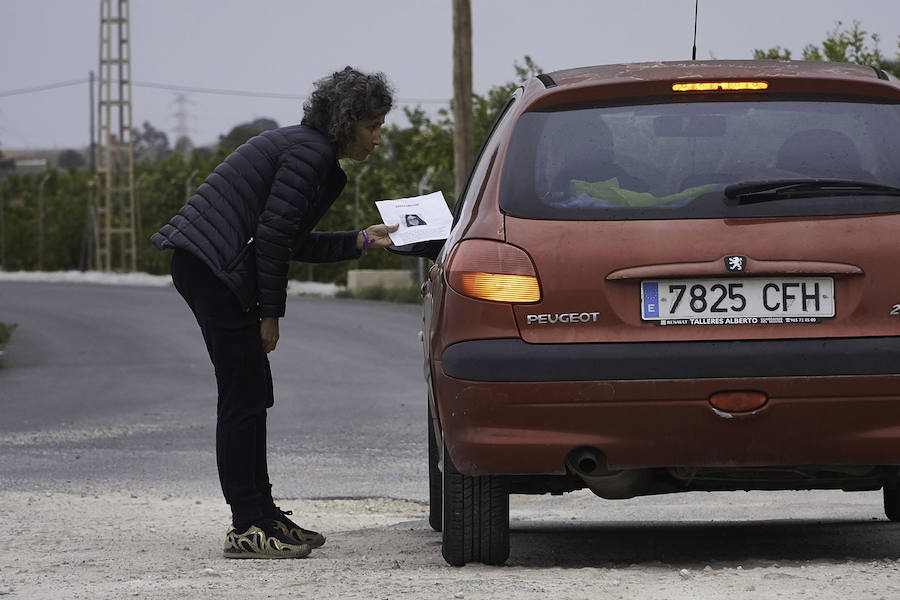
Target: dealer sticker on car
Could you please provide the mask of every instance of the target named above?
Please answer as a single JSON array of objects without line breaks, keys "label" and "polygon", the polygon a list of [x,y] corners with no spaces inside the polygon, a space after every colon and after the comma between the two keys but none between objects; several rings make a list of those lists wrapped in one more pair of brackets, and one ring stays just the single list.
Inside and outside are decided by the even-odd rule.
[{"label": "dealer sticker on car", "polygon": [[641,288],[642,319],[662,325],[709,325],[816,322],[835,315],[834,283],[831,277],[810,278],[806,277],[774,278],[750,278],[655,280],[642,281]]}]

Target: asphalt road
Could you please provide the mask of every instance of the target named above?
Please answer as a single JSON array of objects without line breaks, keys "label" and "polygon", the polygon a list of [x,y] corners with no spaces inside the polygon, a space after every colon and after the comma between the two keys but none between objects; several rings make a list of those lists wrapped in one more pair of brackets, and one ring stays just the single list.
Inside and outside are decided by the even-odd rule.
[{"label": "asphalt road", "polygon": [[[76,491],[149,486],[179,494],[215,494],[218,490],[214,455],[215,381],[198,326],[174,288],[4,282],[0,284],[0,321],[18,324],[0,370],[0,481],[5,489],[69,489]],[[417,306],[328,298],[290,297],[281,327],[281,341],[271,358],[277,402],[269,414],[270,473],[278,496],[304,498],[377,496],[426,499],[427,493],[424,385],[419,340],[421,309]]]}]

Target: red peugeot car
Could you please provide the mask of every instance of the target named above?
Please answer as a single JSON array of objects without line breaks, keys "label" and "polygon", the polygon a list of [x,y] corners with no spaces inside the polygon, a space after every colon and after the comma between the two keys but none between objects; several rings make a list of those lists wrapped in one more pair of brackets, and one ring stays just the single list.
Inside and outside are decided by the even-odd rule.
[{"label": "red peugeot car", "polygon": [[483,145],[456,209],[454,226],[445,244],[398,249],[436,259],[424,288],[424,347],[430,421],[431,525],[443,531],[443,555],[450,564],[503,563],[509,555],[509,494],[563,493],[586,487],[605,499],[700,490],[882,490],[888,518],[900,521],[900,92],[898,81],[875,67],[820,62],[702,61],[598,66],[544,73],[515,92]]}]

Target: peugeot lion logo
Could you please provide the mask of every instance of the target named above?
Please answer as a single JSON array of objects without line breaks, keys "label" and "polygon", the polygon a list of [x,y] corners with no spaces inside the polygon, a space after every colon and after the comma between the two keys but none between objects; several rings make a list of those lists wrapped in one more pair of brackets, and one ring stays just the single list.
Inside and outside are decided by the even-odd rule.
[{"label": "peugeot lion logo", "polygon": [[737,272],[738,271],[744,271],[746,264],[746,257],[739,255],[732,255],[730,256],[726,256],[724,260],[726,268],[729,271]]}]

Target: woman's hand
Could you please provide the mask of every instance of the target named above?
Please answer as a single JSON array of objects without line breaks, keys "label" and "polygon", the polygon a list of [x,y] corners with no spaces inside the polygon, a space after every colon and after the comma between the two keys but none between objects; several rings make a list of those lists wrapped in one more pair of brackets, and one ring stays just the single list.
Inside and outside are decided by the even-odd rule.
[{"label": "woman's hand", "polygon": [[393,245],[388,233],[398,231],[399,224],[390,227],[383,224],[368,226],[364,231],[360,231],[357,237],[357,247],[362,250],[369,248],[384,248]]},{"label": "woman's hand", "polygon": [[260,324],[260,332],[263,350],[268,353],[274,350],[279,339],[279,319],[275,317],[262,317]]}]

